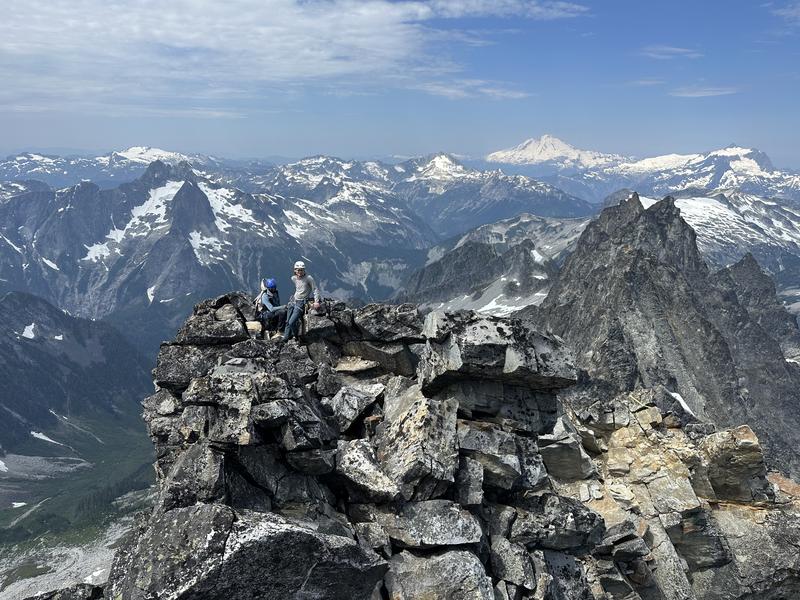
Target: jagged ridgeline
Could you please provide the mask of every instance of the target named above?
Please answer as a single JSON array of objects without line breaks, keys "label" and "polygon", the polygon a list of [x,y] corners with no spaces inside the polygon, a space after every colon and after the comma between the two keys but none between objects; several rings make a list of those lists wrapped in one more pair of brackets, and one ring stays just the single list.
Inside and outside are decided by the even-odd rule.
[{"label": "jagged ridgeline", "polygon": [[675,403],[664,409],[661,387],[616,395],[611,407],[593,405],[576,413],[558,397],[576,383],[577,373],[564,342],[522,322],[461,312],[420,314],[413,305],[334,306],[327,316],[309,316],[304,341],[279,345],[249,338],[245,322],[253,318],[251,298],[233,292],[198,304],[173,341],[162,345],[154,375],[158,391],[144,401],[144,416],[157,453],[158,498],[151,513],[144,515],[117,555],[105,589],[84,585],[40,598],[183,599],[479,599],[789,599],[800,595],[800,514],[796,484],[767,472],[759,441],[747,425],[720,431],[689,416]]}]

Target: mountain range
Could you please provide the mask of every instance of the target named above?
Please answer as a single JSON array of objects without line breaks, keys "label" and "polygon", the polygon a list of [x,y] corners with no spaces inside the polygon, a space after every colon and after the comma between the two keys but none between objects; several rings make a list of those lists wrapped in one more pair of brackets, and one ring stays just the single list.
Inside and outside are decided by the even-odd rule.
[{"label": "mountain range", "polygon": [[490,153],[486,158],[487,164],[499,164],[533,174],[569,193],[593,202],[601,202],[605,197],[621,188],[634,189],[644,194],[664,195],[685,190],[711,190],[719,188],[735,188],[742,192],[769,198],[782,198],[796,205],[800,204],[800,174],[776,169],[767,155],[759,150],[732,145],[707,152],[687,154],[669,154],[639,159],[578,149],[548,134],[538,139],[531,139],[514,148]]},{"label": "mountain range", "polygon": [[[275,276],[284,295],[290,290],[288,269],[296,258],[304,259],[326,295],[363,301],[388,299],[420,303],[424,309],[476,309],[493,315],[514,315],[560,335],[576,350],[577,367],[592,381],[562,400],[578,412],[588,403],[645,388],[659,389],[675,414],[725,427],[748,421],[760,437],[773,467],[798,473],[792,449],[800,348],[796,321],[784,308],[800,306],[800,220],[792,174],[774,170],[768,158],[755,150],[735,148],[672,159],[644,159],[570,151],[553,138],[523,147],[516,155],[534,154],[544,175],[533,177],[505,167],[485,169],[443,153],[391,163],[317,156],[278,166],[136,149],[88,159],[30,156],[25,160],[8,159],[18,168],[0,187],[0,305],[4,385],[2,406],[11,424],[0,439],[2,500],[14,508],[0,511],[0,531],[10,541],[74,526],[88,507],[67,498],[101,498],[147,483],[141,468],[147,454],[132,398],[145,395],[148,363],[158,343],[172,336],[196,302],[234,289],[254,291],[261,276]],[[37,481],[20,475],[23,464],[70,474]],[[376,334],[357,348],[386,360],[390,349]],[[230,314],[206,302],[193,309],[199,314]],[[393,355],[392,369],[414,370]],[[415,335],[401,340],[420,351]],[[775,414],[788,415],[779,425],[769,425]]]}]

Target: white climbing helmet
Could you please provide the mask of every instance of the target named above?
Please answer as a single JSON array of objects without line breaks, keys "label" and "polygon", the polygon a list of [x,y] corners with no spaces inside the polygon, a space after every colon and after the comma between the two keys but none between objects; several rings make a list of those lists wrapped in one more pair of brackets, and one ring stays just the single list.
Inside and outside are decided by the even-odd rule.
[{"label": "white climbing helmet", "polygon": [[294,264],[294,270],[301,269],[305,270],[305,263],[302,261],[296,261]]}]

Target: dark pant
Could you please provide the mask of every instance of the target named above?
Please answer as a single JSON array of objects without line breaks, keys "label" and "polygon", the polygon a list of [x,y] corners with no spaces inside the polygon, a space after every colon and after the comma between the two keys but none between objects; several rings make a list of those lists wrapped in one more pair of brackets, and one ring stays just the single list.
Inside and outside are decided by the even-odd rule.
[{"label": "dark pant", "polygon": [[299,319],[303,316],[306,300],[298,300],[287,306],[288,315],[284,331],[283,338],[286,342],[292,335],[297,336],[299,332]]},{"label": "dark pant", "polygon": [[284,306],[280,308],[272,311],[263,311],[261,315],[261,319],[264,330],[277,331],[282,331],[284,330],[287,318],[287,310]]}]

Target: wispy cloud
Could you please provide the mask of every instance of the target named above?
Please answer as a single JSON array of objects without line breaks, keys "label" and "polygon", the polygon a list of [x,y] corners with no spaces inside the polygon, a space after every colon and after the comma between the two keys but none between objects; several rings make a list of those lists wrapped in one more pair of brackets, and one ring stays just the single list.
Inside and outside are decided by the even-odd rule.
[{"label": "wispy cloud", "polygon": [[666,83],[663,79],[653,78],[642,78],[644,79],[633,80],[626,83],[630,86],[644,87],[648,87],[664,85]]},{"label": "wispy cloud", "polygon": [[800,2],[793,2],[780,7],[772,8],[772,13],[784,19],[792,25],[800,26]]},{"label": "wispy cloud", "polygon": [[413,89],[418,89],[434,95],[452,99],[483,97],[500,100],[505,99],[521,99],[531,96],[531,93],[508,88],[497,82],[475,79],[456,79],[451,81],[433,82],[427,82],[415,85]]},{"label": "wispy cloud", "polygon": [[647,57],[660,60],[685,59],[694,59],[702,57],[702,53],[694,49],[665,45],[650,45],[641,49],[641,54]]},{"label": "wispy cloud", "polygon": [[444,18],[451,18],[485,16],[520,17],[541,20],[550,20],[579,17],[589,13],[589,7],[575,3],[562,1],[510,0],[432,0],[429,5],[432,11],[438,16]]},{"label": "wispy cloud", "polygon": [[735,94],[740,92],[740,89],[733,87],[694,86],[688,86],[675,89],[670,91],[670,95],[675,97],[692,98],[696,98],[722,96]]},{"label": "wispy cloud", "polygon": [[[245,0],[173,0],[164,3],[157,0],[6,0],[0,25],[0,80],[8,82],[0,91],[0,108],[31,106],[61,108],[72,105],[103,105],[148,106],[155,110],[178,110],[181,105],[192,105],[197,115],[227,112],[230,99],[241,101],[272,98],[307,85],[362,90],[399,85],[442,95],[441,89],[462,87],[465,97],[477,95],[498,98],[517,98],[526,95],[499,82],[465,83],[453,80],[466,70],[447,50],[456,45],[481,46],[488,43],[468,20],[483,17],[548,21],[586,16],[588,8],[578,3],[540,0]],[[445,25],[442,20],[459,20]]]}]

